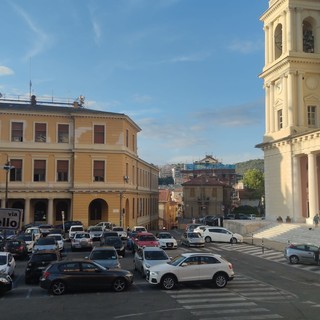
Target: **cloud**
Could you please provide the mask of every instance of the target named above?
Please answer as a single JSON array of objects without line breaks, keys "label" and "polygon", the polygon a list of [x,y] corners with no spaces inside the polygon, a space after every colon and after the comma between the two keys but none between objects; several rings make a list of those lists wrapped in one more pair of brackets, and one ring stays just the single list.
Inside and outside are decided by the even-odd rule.
[{"label": "cloud", "polygon": [[95,43],[98,45],[100,44],[101,34],[101,30],[100,26],[97,21],[92,20],[92,24],[93,28],[94,36]]},{"label": "cloud", "polygon": [[14,74],[13,70],[5,66],[0,66],[0,76],[5,76],[12,75]]},{"label": "cloud", "polygon": [[33,33],[32,37],[33,43],[32,47],[26,55],[25,59],[29,59],[39,54],[49,47],[51,43],[51,39],[42,29],[38,27],[28,14],[20,7],[10,2],[10,3],[14,8],[19,15],[24,19],[29,28]]},{"label": "cloud", "polygon": [[256,52],[262,50],[264,47],[264,45],[262,41],[248,41],[238,40],[234,40],[228,47],[229,50],[244,54],[248,54]]},{"label": "cloud", "polygon": [[207,59],[211,54],[207,52],[203,53],[197,53],[186,55],[177,56],[172,58],[171,59],[162,61],[164,63],[179,63],[190,62],[194,62],[203,61]]},{"label": "cloud", "polygon": [[238,127],[260,124],[263,120],[264,106],[263,101],[256,101],[256,102],[228,107],[222,107],[218,109],[205,109],[199,112],[195,113],[195,117],[200,120],[203,125],[210,125],[214,124],[215,126]]}]

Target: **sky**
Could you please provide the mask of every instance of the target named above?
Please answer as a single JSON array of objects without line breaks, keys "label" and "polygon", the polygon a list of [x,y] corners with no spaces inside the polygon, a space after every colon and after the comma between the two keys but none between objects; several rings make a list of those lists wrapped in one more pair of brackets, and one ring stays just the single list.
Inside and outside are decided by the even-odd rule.
[{"label": "sky", "polygon": [[263,79],[258,78],[264,65],[264,38],[263,25],[259,18],[269,8],[266,0],[74,0],[0,0],[0,92],[4,98],[29,96],[30,90],[37,98],[66,99],[71,102],[81,95],[85,97],[85,108],[126,114],[142,129],[138,136],[138,156],[147,162],[157,165],[180,163],[191,163],[210,155],[226,165],[263,157],[263,152],[254,146],[262,142],[265,127]]}]

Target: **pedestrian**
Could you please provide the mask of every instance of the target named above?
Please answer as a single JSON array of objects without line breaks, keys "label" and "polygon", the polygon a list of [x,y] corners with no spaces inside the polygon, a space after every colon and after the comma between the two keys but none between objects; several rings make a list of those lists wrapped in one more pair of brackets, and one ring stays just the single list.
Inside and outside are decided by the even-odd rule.
[{"label": "pedestrian", "polygon": [[319,214],[316,214],[313,219],[313,220],[315,227],[317,227],[319,223]]},{"label": "pedestrian", "polygon": [[193,218],[192,221],[193,224],[195,224],[195,218]]}]

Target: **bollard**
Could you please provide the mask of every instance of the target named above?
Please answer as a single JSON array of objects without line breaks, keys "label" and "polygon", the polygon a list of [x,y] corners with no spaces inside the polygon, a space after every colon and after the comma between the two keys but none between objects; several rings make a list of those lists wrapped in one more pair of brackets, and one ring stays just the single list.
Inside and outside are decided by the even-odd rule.
[{"label": "bollard", "polygon": [[262,238],[262,252],[264,255],[264,240]]},{"label": "bollard", "polygon": [[254,235],[252,232],[252,246],[254,243],[253,237]]}]

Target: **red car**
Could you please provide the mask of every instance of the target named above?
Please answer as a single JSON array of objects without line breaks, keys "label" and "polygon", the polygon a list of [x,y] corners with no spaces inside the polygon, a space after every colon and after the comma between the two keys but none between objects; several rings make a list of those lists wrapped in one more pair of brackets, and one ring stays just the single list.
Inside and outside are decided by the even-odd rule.
[{"label": "red car", "polygon": [[144,232],[142,233],[140,233],[136,234],[135,238],[133,238],[133,252],[137,250],[137,248],[142,247],[160,247],[160,243],[152,233]]}]

